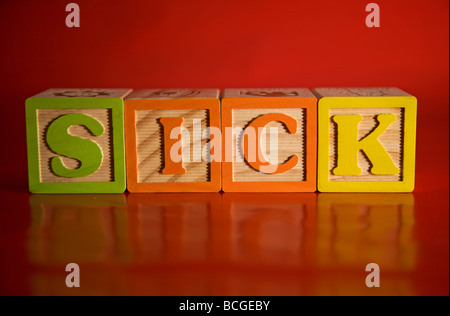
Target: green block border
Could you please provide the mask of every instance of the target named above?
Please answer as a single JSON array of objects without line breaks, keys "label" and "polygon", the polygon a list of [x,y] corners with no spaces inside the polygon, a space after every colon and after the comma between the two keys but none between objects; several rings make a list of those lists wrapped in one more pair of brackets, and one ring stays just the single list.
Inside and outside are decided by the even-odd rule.
[{"label": "green block border", "polygon": [[[123,193],[126,188],[125,149],[124,122],[124,103],[122,98],[30,98],[26,100],[26,116],[27,138],[28,161],[29,189],[31,193],[63,193],[67,194],[78,193]],[[37,109],[111,109],[112,128],[114,181],[110,182],[57,183],[42,183],[40,179],[37,114],[37,113]]]}]

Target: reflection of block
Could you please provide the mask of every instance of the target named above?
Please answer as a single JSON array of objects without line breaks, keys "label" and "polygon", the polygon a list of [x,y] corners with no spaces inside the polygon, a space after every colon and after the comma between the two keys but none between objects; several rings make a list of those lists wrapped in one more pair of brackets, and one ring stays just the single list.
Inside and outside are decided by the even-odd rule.
[{"label": "reflection of block", "polygon": [[231,89],[225,90],[222,106],[223,160],[223,191],[228,192],[314,192],[316,188],[316,112],[317,100],[308,89]]},{"label": "reflection of block", "polygon": [[[40,265],[58,265],[62,263],[73,262],[88,264],[123,262],[129,260],[129,252],[123,249],[130,249],[127,228],[126,196],[122,194],[87,194],[67,195],[61,194],[55,195],[47,194],[45,195],[34,195],[30,196],[31,222],[28,241],[29,257],[32,263]],[[63,285],[62,289],[67,288]]]},{"label": "reflection of block", "polygon": [[50,89],[28,99],[26,105],[29,181],[29,185],[31,193],[121,193],[125,191],[124,131],[123,124],[123,98],[131,91],[126,89]]},{"label": "reflection of block", "polygon": [[[206,90],[198,90],[181,89],[177,90],[143,90],[132,93],[125,101],[125,115],[128,191],[134,192],[220,192],[221,174],[220,151],[220,134],[213,137],[213,131],[210,138],[207,127],[215,128],[220,133],[220,110],[219,91],[214,89]],[[219,150],[219,159],[214,159],[214,150]]]},{"label": "reflection of block", "polygon": [[211,227],[211,219],[213,214],[220,213],[221,194],[217,193],[199,193],[183,194],[170,193],[158,194],[129,194],[127,201],[127,208],[130,239],[134,241],[133,246],[133,251],[135,262],[142,263],[182,263],[186,261],[209,260],[210,251],[216,247],[213,238],[215,232]]},{"label": "reflection of block", "polygon": [[319,142],[318,151],[318,189],[322,192],[411,192],[414,187],[415,146],[417,102],[416,98],[396,88],[322,88],[313,90],[319,98],[318,109],[318,138]]},{"label": "reflection of block", "polygon": [[385,269],[404,272],[414,268],[417,255],[417,246],[414,241],[414,195],[410,193],[378,194],[326,193],[318,194],[317,211],[317,236],[316,245],[317,265],[325,267],[344,267],[352,269],[371,262],[375,262]]},{"label": "reflection of block", "polygon": [[216,236],[215,240],[214,255],[221,258],[222,262],[230,259],[237,263],[244,262],[261,266],[298,266],[310,263],[313,259],[316,246],[315,234],[316,228],[316,195],[307,193],[293,193],[289,194],[277,193],[270,194],[262,193],[227,193],[222,196],[222,212],[213,213],[212,230]]}]

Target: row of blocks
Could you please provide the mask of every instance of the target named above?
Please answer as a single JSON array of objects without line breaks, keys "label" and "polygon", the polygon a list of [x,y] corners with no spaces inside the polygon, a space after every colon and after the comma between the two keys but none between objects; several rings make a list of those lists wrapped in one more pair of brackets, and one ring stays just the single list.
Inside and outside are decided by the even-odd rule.
[{"label": "row of blocks", "polygon": [[127,89],[50,89],[26,100],[29,185],[31,193],[121,193],[127,190],[133,192],[272,192],[412,192],[414,187],[417,99],[397,88],[321,88],[313,89],[226,89],[222,95],[218,89],[155,89],[134,91]]}]

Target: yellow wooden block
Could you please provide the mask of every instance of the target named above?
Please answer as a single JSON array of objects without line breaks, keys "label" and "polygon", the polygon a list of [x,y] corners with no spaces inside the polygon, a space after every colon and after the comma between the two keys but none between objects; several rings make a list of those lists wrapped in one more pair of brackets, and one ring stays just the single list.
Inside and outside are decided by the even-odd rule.
[{"label": "yellow wooden block", "polygon": [[411,192],[414,188],[417,99],[397,88],[320,88],[313,91],[319,99],[318,108],[318,191],[323,192]]}]

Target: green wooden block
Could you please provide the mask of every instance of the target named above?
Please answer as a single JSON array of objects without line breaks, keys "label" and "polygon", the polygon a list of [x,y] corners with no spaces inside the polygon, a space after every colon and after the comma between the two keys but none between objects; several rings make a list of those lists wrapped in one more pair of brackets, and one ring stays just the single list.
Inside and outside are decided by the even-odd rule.
[{"label": "green wooden block", "polygon": [[124,122],[124,107],[123,99],[132,91],[128,89],[50,89],[26,100],[26,116],[29,178],[29,188],[31,193],[122,193],[126,190],[125,167]]}]

